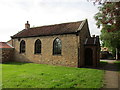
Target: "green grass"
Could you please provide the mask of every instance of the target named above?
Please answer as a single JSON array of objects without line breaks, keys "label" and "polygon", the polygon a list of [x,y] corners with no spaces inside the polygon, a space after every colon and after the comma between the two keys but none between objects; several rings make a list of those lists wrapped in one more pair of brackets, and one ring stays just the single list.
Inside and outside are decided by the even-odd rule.
[{"label": "green grass", "polygon": [[109,62],[105,61],[100,61],[100,63],[108,64],[107,63]]},{"label": "green grass", "polygon": [[120,61],[116,61],[113,63],[117,64],[117,66],[120,73]]},{"label": "green grass", "polygon": [[42,64],[24,63],[9,63],[7,64],[2,64],[3,73],[3,88],[101,88],[103,85],[103,79],[104,71],[95,69],[81,68],[65,67],[59,66],[55,66]]}]

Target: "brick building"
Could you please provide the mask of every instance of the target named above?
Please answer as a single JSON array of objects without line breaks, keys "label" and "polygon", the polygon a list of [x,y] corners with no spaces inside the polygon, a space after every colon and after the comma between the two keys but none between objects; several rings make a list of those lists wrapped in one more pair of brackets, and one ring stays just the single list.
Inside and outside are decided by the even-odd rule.
[{"label": "brick building", "polygon": [[[90,34],[87,20],[83,20],[83,21],[74,22],[66,23],[51,25],[36,27],[30,28],[30,25],[28,21],[27,22],[25,25],[25,29],[24,29],[10,38],[12,38],[12,40],[8,42],[15,48],[14,53],[14,61],[23,62],[31,62],[43,64],[59,65],[66,66],[74,67],[89,66],[97,66],[99,63],[99,37],[91,37]],[[90,54],[90,55],[86,55],[86,54]]]},{"label": "brick building", "polygon": [[5,42],[0,42],[0,63],[8,62],[13,61],[13,57],[14,49],[11,45]]}]

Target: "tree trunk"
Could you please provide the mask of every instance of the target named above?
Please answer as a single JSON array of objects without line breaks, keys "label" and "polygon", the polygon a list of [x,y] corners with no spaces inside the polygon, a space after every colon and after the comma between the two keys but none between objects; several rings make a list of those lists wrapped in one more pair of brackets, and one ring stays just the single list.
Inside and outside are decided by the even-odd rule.
[{"label": "tree trunk", "polygon": [[118,49],[116,47],[116,60],[118,60]]}]

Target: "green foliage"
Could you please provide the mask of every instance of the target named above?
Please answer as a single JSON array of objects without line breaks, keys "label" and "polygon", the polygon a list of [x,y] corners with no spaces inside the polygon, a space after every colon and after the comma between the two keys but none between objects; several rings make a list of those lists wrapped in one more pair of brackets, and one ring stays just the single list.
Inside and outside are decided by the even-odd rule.
[{"label": "green foliage", "polygon": [[101,33],[101,40],[104,41],[105,46],[109,47],[118,48],[119,48],[120,44],[120,31],[109,32],[109,33],[104,30],[102,30]]},{"label": "green foliage", "polygon": [[116,47],[119,51],[117,52],[120,53],[120,31],[116,31],[110,32],[108,33],[107,31],[103,30],[102,29],[100,37],[102,42],[103,40],[102,46],[105,47],[103,46],[107,47],[112,51],[113,55],[115,55],[115,51]]},{"label": "green foliage", "polygon": [[120,16],[119,18],[120,12],[119,13],[120,9],[120,3],[116,2],[118,3],[114,2],[115,3],[105,3],[97,9],[99,9],[99,11],[94,17],[97,22],[96,24],[98,27],[99,29],[101,27],[105,30],[109,32],[120,30]]},{"label": "green foliage", "polygon": [[99,11],[94,17],[97,22],[96,24],[98,27],[98,28],[102,27],[101,30],[101,35],[100,37],[102,41],[102,46],[108,47],[110,49],[114,52],[115,52],[115,48],[117,48],[119,51],[120,47],[120,2],[105,2],[105,3],[101,5],[98,9],[99,9]]},{"label": "green foliage", "polygon": [[7,64],[2,64],[3,74],[3,88],[101,88],[103,85],[103,79],[104,71],[95,69],[81,68],[66,67],[58,66],[54,66],[41,64],[25,63],[9,63]]}]

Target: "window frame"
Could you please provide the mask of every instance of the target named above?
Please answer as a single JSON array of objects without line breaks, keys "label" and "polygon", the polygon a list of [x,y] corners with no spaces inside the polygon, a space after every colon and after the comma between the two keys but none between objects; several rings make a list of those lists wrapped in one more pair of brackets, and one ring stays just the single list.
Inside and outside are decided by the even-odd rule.
[{"label": "window frame", "polygon": [[[34,44],[34,54],[41,54],[42,44],[40,39],[37,39]],[[36,48],[39,47],[40,46],[40,48]]]},{"label": "window frame", "polygon": [[20,53],[25,53],[26,51],[26,44],[24,40],[23,39],[20,43]]},{"label": "window frame", "polygon": [[[54,39],[53,44],[53,55],[62,55],[62,40],[57,37],[57,38]],[[58,38],[59,41],[57,41]],[[58,43],[60,43],[60,47],[59,44]]]}]

